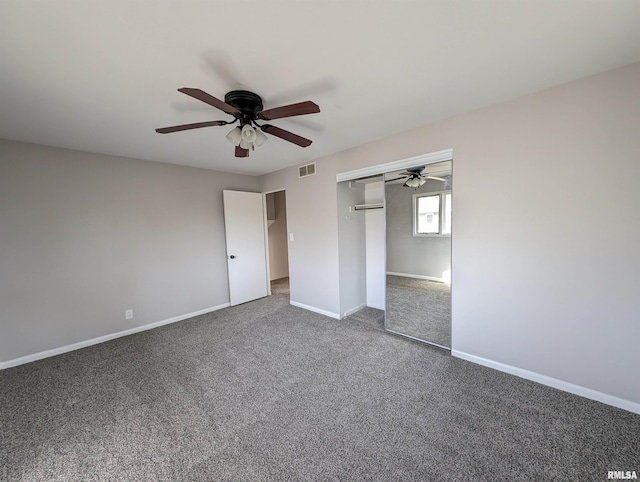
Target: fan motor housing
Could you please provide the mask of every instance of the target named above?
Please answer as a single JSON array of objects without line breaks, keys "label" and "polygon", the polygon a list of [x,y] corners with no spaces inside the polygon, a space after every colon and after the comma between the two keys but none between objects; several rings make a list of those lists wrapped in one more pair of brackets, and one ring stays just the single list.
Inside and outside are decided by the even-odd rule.
[{"label": "fan motor housing", "polygon": [[253,118],[260,112],[263,110],[263,105],[261,97],[252,92],[244,90],[235,90],[228,92],[225,96],[225,102],[239,110],[245,117],[247,116]]}]

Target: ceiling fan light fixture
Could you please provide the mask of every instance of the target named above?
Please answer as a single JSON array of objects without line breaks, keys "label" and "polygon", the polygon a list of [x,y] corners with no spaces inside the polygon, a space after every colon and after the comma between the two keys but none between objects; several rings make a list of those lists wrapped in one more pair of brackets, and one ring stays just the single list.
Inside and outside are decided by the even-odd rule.
[{"label": "ceiling fan light fixture", "polygon": [[242,128],[242,139],[250,143],[252,143],[256,140],[257,134],[255,129],[248,124],[245,124]]},{"label": "ceiling fan light fixture", "polygon": [[232,144],[236,146],[240,145],[240,144],[242,140],[242,132],[240,128],[239,127],[235,127],[228,133],[226,137]]},{"label": "ceiling fan light fixture", "polygon": [[267,139],[268,139],[266,135],[261,131],[259,130],[255,130],[256,136],[256,140],[253,142],[258,146],[262,146]]},{"label": "ceiling fan light fixture", "polygon": [[426,180],[422,178],[418,177],[410,177],[405,181],[404,185],[405,187],[416,188],[420,187],[426,183]]},{"label": "ceiling fan light fixture", "polygon": [[239,145],[242,149],[252,149],[253,145],[253,142],[247,141],[247,140],[243,138],[240,142]]}]

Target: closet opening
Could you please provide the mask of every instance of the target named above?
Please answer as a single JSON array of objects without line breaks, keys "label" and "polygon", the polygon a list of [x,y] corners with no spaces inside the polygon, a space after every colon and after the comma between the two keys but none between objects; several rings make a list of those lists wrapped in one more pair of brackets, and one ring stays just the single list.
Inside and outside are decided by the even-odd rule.
[{"label": "closet opening", "polygon": [[285,190],[276,191],[265,193],[265,202],[268,250],[268,267],[270,286],[270,294],[290,297],[289,253],[287,221],[286,194]]},{"label": "closet opening", "polygon": [[341,174],[337,178],[340,299],[340,314],[343,319],[367,324],[378,329],[447,350],[451,350],[451,241],[453,233],[453,162],[452,149]]}]

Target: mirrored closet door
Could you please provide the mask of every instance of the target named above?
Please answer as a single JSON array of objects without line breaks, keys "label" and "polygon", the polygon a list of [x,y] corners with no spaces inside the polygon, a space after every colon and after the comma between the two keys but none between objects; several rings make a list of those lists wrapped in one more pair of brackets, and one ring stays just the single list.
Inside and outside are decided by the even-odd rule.
[{"label": "mirrored closet door", "polygon": [[384,176],[386,227],[386,297],[385,330],[423,341],[449,350],[451,343],[451,278],[452,160],[388,173]]}]

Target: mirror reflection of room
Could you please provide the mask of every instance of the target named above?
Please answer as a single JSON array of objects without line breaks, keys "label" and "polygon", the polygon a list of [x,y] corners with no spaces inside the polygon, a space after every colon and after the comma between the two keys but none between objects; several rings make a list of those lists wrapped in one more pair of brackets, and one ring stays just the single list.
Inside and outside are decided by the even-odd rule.
[{"label": "mirror reflection of room", "polygon": [[452,204],[451,200],[452,162],[448,161],[385,174],[386,238],[387,245],[386,306],[386,329],[447,348],[451,345],[450,330],[451,318],[451,234]]}]

